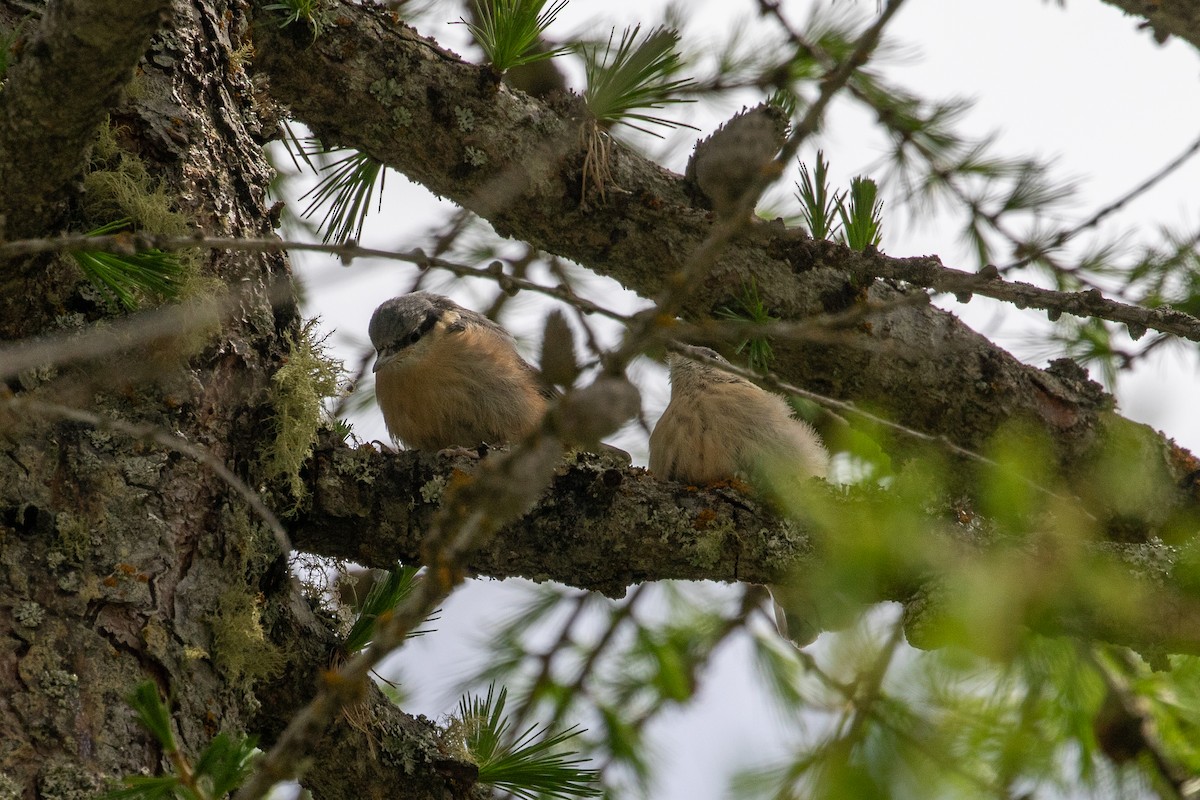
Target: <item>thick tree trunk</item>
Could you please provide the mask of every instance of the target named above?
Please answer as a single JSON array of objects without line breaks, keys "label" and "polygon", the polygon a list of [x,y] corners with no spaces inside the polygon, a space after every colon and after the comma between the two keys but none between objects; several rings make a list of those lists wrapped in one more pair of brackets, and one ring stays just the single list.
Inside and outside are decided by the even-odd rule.
[{"label": "thick tree trunk", "polygon": [[[203,448],[253,486],[273,434],[271,380],[299,327],[286,260],[278,254],[200,253],[190,299],[238,291],[220,325],[152,341],[132,339],[127,352],[24,375],[9,387],[32,413],[0,416],[0,759],[0,797],[90,797],[124,775],[156,773],[163,767],[161,748],[140,725],[126,700],[139,682],[151,677],[171,703],[182,750],[193,758],[216,732],[261,733],[267,740],[312,693],[334,642],[294,591],[284,554],[264,522],[226,481],[195,459],[115,429],[56,418],[50,404],[74,405],[108,418],[149,425]],[[267,187],[272,174],[261,145],[276,132],[277,120],[244,70],[248,21],[239,2],[175,2],[164,26],[153,3],[129,4],[129,17],[152,20],[140,45],[104,50],[127,33],[128,18],[108,13],[82,20],[66,2],[42,19],[26,17],[25,4],[13,2],[0,19],[22,27],[22,41],[71,42],[74,57],[103,59],[92,72],[74,62],[72,92],[50,100],[88,107],[62,131],[49,114],[40,135],[31,135],[24,98],[46,99],[61,51],[33,44],[21,51],[5,85],[0,154],[24,147],[23,159],[54,172],[54,186],[38,185],[41,196],[5,194],[8,218],[24,236],[86,230],[95,195],[77,192],[86,164],[105,112],[106,164],[117,180],[152,175],[135,190],[161,191],[188,229],[224,236],[270,236]],[[347,749],[380,754],[371,781],[409,779],[413,796],[461,796],[473,782],[471,769],[440,754],[437,733],[370,696],[366,712],[381,723],[369,745],[361,730],[342,725],[318,758],[313,784],[325,797],[373,795],[357,785],[370,763],[346,756]],[[2,328],[7,338],[60,333],[109,314],[68,258],[27,262],[6,273]],[[18,159],[8,159],[2,176],[10,188],[29,178]],[[95,98],[95,80],[110,82]]]},{"label": "thick tree trunk", "polygon": [[[125,435],[36,413],[27,419],[5,418],[0,465],[0,605],[6,637],[0,673],[0,770],[19,796],[89,796],[119,776],[160,769],[161,749],[140,726],[126,700],[135,685],[150,676],[173,702],[181,745],[193,755],[219,730],[245,731],[257,710],[252,691],[258,679],[277,672],[289,655],[262,635],[265,626],[285,613],[290,590],[283,556],[269,532],[221,478],[195,460]],[[121,103],[107,111],[123,158],[161,180],[171,206],[192,228],[232,235],[267,235],[266,185],[271,173],[258,144],[274,125],[253,107],[250,79],[230,65],[245,25],[236,8],[220,3],[176,3],[171,21],[156,35]],[[281,334],[297,329],[296,307],[289,300],[272,307],[267,288],[288,274],[280,256],[201,254],[200,274],[242,288],[240,314],[225,321],[219,333],[162,341],[132,341],[129,352],[28,377],[17,389],[33,405],[77,402],[104,416],[148,423],[204,447],[243,474],[251,471],[270,431],[269,380],[282,355]],[[69,261],[29,265],[21,300],[34,306],[50,288],[58,299],[57,317],[36,319],[41,334],[103,315]],[[41,50],[26,51],[11,72],[8,93],[37,94]],[[74,186],[97,130],[94,122],[86,131],[60,137],[61,150],[74,149]],[[78,195],[60,190],[54,204],[78,208]],[[120,17],[107,20],[115,29],[92,36],[115,35],[125,23]],[[26,222],[24,234],[58,232]],[[86,87],[92,73],[78,71],[73,79]],[[37,219],[42,226],[62,220],[55,214]],[[78,209],[66,225],[79,230]],[[46,273],[63,283],[47,288]],[[72,42],[79,31],[58,32]],[[133,77],[132,60],[121,77]],[[36,28],[52,20],[25,22]]]}]

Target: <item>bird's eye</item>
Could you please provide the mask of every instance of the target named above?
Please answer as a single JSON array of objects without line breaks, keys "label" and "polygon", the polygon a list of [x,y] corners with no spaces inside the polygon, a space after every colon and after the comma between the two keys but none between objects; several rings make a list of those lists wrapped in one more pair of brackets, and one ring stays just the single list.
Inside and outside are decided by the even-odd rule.
[{"label": "bird's eye", "polygon": [[439,319],[439,315],[435,312],[430,312],[418,327],[404,339],[405,346],[412,345],[422,338],[424,334],[433,328]]}]

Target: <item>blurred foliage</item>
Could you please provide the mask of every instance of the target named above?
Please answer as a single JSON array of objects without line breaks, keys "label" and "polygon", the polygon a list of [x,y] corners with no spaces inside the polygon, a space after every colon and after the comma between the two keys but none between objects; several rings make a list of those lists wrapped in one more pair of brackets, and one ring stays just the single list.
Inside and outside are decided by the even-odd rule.
[{"label": "blurred foliage", "polygon": [[164,757],[171,765],[171,771],[159,776],[129,776],[124,779],[125,788],[111,790],[101,796],[107,800],[220,800],[238,788],[254,768],[259,752],[255,737],[234,737],[222,732],[217,734],[204,749],[193,764],[180,749],[173,733],[170,713],[152,680],[138,685],[128,700],[140,721],[162,748]]},{"label": "blurred foliage", "polygon": [[[757,798],[1166,797],[1200,764],[1200,691],[1195,657],[1155,655],[1062,635],[1050,621],[1073,619],[1096,630],[1137,630],[1153,617],[1153,576],[1108,559],[1104,535],[1081,502],[1056,479],[1049,443],[1031,427],[1013,424],[997,435],[981,469],[986,493],[976,501],[952,494],[956,469],[932,448],[851,487],[795,486],[790,495],[772,486],[784,509],[813,533],[820,569],[801,567],[770,590],[790,616],[810,621],[816,644],[800,648],[776,634],[762,589],[673,583],[639,586],[620,602],[555,587],[538,587],[486,641],[489,664],[468,682],[473,686],[500,679],[510,686],[521,724],[587,721],[579,747],[597,763],[609,797],[654,796],[676,777],[659,773],[648,725],[667,711],[694,703],[721,649],[751,648],[763,691],[779,713],[775,724],[788,732],[791,757],[740,771],[724,796]],[[1135,485],[1116,487],[1118,465],[1138,462],[1143,444],[1133,435],[1109,453],[1096,455],[1094,482],[1114,505],[1158,502]],[[907,586],[916,593],[905,608],[877,602]],[[1118,691],[1129,706],[1114,706]]]},{"label": "blurred foliage", "polygon": [[[762,301],[756,284],[753,281],[744,286],[735,306],[718,309],[717,316],[723,319],[748,322],[760,325],[776,322],[780,319],[772,315]],[[737,346],[736,353],[745,355],[746,363],[750,369],[760,372],[768,372],[775,357],[768,338],[757,336],[745,339]]]}]

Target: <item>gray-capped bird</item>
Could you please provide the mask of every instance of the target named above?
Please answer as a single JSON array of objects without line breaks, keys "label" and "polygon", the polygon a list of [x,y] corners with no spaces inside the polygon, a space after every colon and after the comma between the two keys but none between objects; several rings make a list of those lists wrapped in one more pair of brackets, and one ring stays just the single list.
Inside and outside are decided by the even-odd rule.
[{"label": "gray-capped bird", "polygon": [[518,354],[511,334],[485,316],[463,307],[443,296],[421,291],[389,299],[375,310],[369,324],[369,336],[378,354],[374,366],[377,399],[390,434],[411,449],[431,450],[512,443],[534,429],[538,424],[554,391],[542,386],[537,371]]}]

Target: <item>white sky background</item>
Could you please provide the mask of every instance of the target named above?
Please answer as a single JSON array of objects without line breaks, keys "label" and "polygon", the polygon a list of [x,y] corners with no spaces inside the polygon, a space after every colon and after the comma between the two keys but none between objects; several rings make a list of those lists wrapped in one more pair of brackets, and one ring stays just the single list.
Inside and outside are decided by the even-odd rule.
[{"label": "white sky background", "polygon": [[[906,46],[905,57],[886,64],[885,77],[930,100],[966,95],[977,102],[961,130],[979,136],[998,132],[998,155],[1039,155],[1052,161],[1060,177],[1081,179],[1069,220],[1082,220],[1172,160],[1200,133],[1197,51],[1178,41],[1159,47],[1135,20],[1096,0],[1071,0],[1065,10],[1042,0],[910,0],[886,31],[891,42]],[[757,688],[744,641],[727,645],[706,674],[692,708],[667,714],[653,729],[660,759],[657,798],[699,800],[722,797],[732,769],[787,752],[776,713]],[[415,640],[394,659],[411,700],[407,711],[438,717],[453,710],[455,683],[480,663],[477,645],[506,614],[521,589],[493,582],[476,584],[450,598],[433,635]],[[378,303],[408,287],[415,273],[408,265],[355,262],[349,270],[322,256],[294,254],[293,263],[308,285],[306,316],[320,315],[335,353],[352,365],[360,357],[370,313]],[[1195,345],[1166,349],[1121,378],[1116,390],[1121,413],[1163,430],[1194,452],[1200,452],[1200,390]],[[1159,225],[1194,226],[1199,208],[1200,159],[1196,159],[1112,219],[1106,229],[1129,230],[1129,242],[1152,241]],[[383,213],[368,217],[364,245],[404,249],[425,244],[429,228],[448,207],[394,173],[389,175]],[[913,222],[884,186],[884,251],[893,256],[939,254],[947,266],[971,268],[973,261],[957,237],[959,225],[935,219]],[[1037,336],[1049,327],[1043,312],[1019,310],[978,297],[965,307],[949,298],[938,302],[1022,359],[1044,366]],[[819,144],[832,164],[833,184],[843,186],[877,162],[882,152],[869,117],[850,101],[837,105]],[[661,20],[657,0],[611,0],[603,4],[572,0],[552,31],[562,35]],[[685,41],[717,40],[741,20],[756,21],[754,0],[716,0],[682,4]],[[659,143],[649,148],[663,165],[681,173],[692,143],[740,108],[741,100],[668,109],[701,129],[676,135],[682,146],[665,155]],[[655,420],[669,397],[662,369],[643,364],[633,376],[642,383],[646,418]],[[544,316],[537,300],[518,297],[504,321],[532,345]],[[473,60],[479,53],[463,43],[463,27],[424,21],[420,30]],[[619,309],[637,301],[612,282],[597,279],[591,299]],[[388,440],[379,412],[372,408],[354,418],[355,431],[363,440]],[[465,305],[482,308],[496,294],[493,285],[473,283],[453,296]],[[630,428],[616,442],[645,464],[645,433]],[[762,205],[793,208],[791,173],[769,194]],[[875,11],[874,0],[818,0],[861,15]],[[814,2],[785,3],[794,24],[805,21]],[[445,21],[459,18],[458,7],[443,3]],[[817,146],[803,148],[800,156],[811,164]],[[441,277],[433,274],[426,288],[437,289]]]}]

